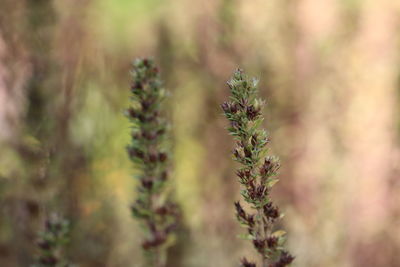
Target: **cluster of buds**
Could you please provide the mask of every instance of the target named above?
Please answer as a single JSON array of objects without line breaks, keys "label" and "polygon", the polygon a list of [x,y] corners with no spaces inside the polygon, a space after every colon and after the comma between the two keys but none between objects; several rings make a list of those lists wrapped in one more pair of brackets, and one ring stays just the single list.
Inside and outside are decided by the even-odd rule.
[{"label": "cluster of buds", "polygon": [[162,266],[160,258],[165,252],[173,233],[177,226],[177,222],[179,215],[179,210],[176,204],[172,202],[168,193],[167,189],[169,153],[165,148],[165,141],[167,129],[167,122],[161,115],[161,104],[166,96],[166,92],[162,86],[159,75],[159,71],[152,60],[148,59],[139,59],[134,61],[132,73],[131,100],[131,106],[127,109],[126,114],[132,124],[131,142],[127,148],[128,155],[135,166],[140,172],[138,176],[139,182],[137,188],[137,199],[131,207],[132,215],[139,220],[145,231],[145,239],[142,244],[143,248],[149,256],[149,261],[148,266]]},{"label": "cluster of buds", "polygon": [[62,247],[68,242],[69,226],[69,222],[61,218],[57,215],[53,214],[50,218],[46,220],[45,225],[45,229],[39,235],[39,240],[37,241],[37,245],[40,251],[40,253],[35,264],[31,267],[65,267],[72,266],[64,258],[62,254]]},{"label": "cluster of buds", "polygon": [[[270,198],[270,192],[272,187],[278,180],[276,176],[279,166],[279,162],[277,158],[266,155],[268,149],[266,146],[269,141],[266,131],[260,127],[263,121],[261,110],[264,104],[262,100],[257,97],[257,80],[248,78],[241,70],[237,70],[228,84],[231,93],[230,101],[223,103],[221,106],[226,117],[230,123],[228,130],[236,141],[236,147],[233,151],[233,158],[242,165],[236,173],[243,188],[241,194],[250,207],[254,212],[250,213],[245,211],[239,202],[235,202],[236,213],[238,221],[247,228],[248,234],[248,238],[252,240],[254,247],[261,256],[261,267],[279,267],[288,265],[295,259],[283,247],[285,239],[284,231],[275,229],[275,222],[282,217],[278,209],[272,202]],[[256,263],[250,262],[245,258],[242,261],[242,267],[256,267]]]}]

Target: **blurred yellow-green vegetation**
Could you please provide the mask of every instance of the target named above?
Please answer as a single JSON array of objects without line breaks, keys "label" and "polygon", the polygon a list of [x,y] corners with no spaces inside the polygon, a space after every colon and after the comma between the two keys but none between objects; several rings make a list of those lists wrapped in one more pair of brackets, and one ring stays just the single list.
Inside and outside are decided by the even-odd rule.
[{"label": "blurred yellow-green vegetation", "polygon": [[173,126],[174,170],[171,176],[177,197],[183,208],[185,224],[176,244],[170,251],[168,266],[237,266],[240,258],[254,253],[249,243],[236,238],[243,231],[235,220],[233,204],[240,196],[230,152],[233,144],[225,129],[226,123],[218,106],[229,95],[225,83],[238,65],[260,80],[260,94],[267,99],[265,125],[271,136],[271,153],[281,158],[281,176],[273,195],[285,215],[281,226],[288,231],[288,248],[297,258],[292,266],[394,266],[400,266],[400,140],[399,123],[400,101],[400,2],[391,0],[250,0],[171,1],[149,0],[0,0],[0,267],[29,266],[34,260],[36,236],[47,214],[60,212],[72,222],[71,241],[67,248],[68,259],[80,266],[141,266],[143,261],[140,249],[141,231],[130,215],[129,207],[135,196],[134,170],[126,155],[125,146],[129,141],[129,123],[122,113],[129,103],[130,63],[135,57],[152,56],[160,66],[165,85],[172,93],[166,105]]}]

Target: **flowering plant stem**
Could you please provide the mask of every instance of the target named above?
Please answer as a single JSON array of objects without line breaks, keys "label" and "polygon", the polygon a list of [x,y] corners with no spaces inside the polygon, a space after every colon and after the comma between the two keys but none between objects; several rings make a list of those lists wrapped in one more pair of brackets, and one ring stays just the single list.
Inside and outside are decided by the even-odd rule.
[{"label": "flowering plant stem", "polygon": [[[236,173],[243,188],[241,194],[243,198],[254,212],[247,212],[239,202],[235,202],[236,213],[238,221],[248,230],[248,234],[244,238],[252,240],[253,245],[260,256],[260,262],[262,267],[281,267],[289,265],[294,259],[283,247],[285,239],[284,231],[275,229],[275,222],[282,217],[278,209],[272,202],[270,198],[270,192],[273,186],[278,180],[276,176],[279,166],[279,162],[277,158],[266,155],[268,150],[266,147],[269,141],[265,130],[260,127],[263,121],[261,112],[264,102],[257,97],[257,80],[248,78],[241,70],[237,70],[228,84],[231,93],[230,101],[224,102],[221,106],[227,119],[230,123],[229,132],[237,142],[236,147],[233,152],[234,159],[242,165]],[[256,263],[250,262],[245,258],[242,258],[242,267],[256,267]]]},{"label": "flowering plant stem", "polygon": [[40,250],[40,254],[37,259],[37,263],[31,266],[34,267],[68,267],[72,265],[67,262],[63,254],[63,248],[69,240],[69,222],[63,219],[57,214],[53,214],[45,221],[45,230],[39,234],[40,238],[37,243],[37,245]]},{"label": "flowering plant stem", "polygon": [[131,142],[127,148],[130,158],[140,173],[137,177],[139,183],[137,187],[137,198],[131,208],[132,214],[140,223],[144,231],[145,238],[142,243],[142,247],[147,257],[147,266],[162,267],[166,265],[166,252],[168,247],[172,244],[173,238],[173,233],[177,226],[177,222],[179,214],[177,205],[171,199],[167,184],[168,172],[168,164],[170,156],[165,146],[165,142],[167,129],[167,122],[161,115],[162,111],[161,108],[166,92],[163,88],[160,79],[158,69],[152,60],[148,59],[139,59],[134,61],[132,73],[131,100],[131,107],[125,112],[132,124]]}]

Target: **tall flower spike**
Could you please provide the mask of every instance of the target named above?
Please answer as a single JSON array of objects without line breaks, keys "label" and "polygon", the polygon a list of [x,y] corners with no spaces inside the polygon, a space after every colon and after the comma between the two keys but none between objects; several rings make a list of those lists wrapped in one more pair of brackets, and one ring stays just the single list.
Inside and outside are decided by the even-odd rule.
[{"label": "tall flower spike", "polygon": [[131,207],[132,214],[140,223],[145,235],[142,247],[147,257],[147,266],[160,267],[165,266],[166,260],[166,251],[172,240],[173,233],[176,228],[179,215],[179,211],[177,205],[172,201],[167,189],[168,167],[170,155],[168,150],[165,149],[165,143],[167,126],[167,122],[162,116],[161,106],[166,94],[161,83],[158,69],[152,60],[148,59],[138,59],[133,62],[131,94],[131,106],[127,109],[126,114],[132,125],[132,134],[131,142],[127,147],[127,151],[131,160],[140,172],[138,176],[139,182],[137,186],[137,199]]},{"label": "tall flower spike", "polygon": [[36,264],[32,265],[32,267],[67,267],[72,266],[65,260],[62,249],[64,245],[68,242],[69,228],[69,222],[63,219],[56,214],[52,214],[52,216],[46,220],[45,224],[45,228],[39,235],[39,240],[37,241],[37,245],[40,251]]},{"label": "tall flower spike", "polygon": [[[262,267],[281,267],[289,265],[294,259],[283,247],[285,239],[284,235],[285,231],[275,229],[275,224],[281,216],[279,210],[272,202],[270,198],[270,190],[277,181],[276,174],[279,167],[279,161],[274,157],[266,156],[268,139],[266,131],[261,126],[263,119],[261,112],[264,103],[261,99],[257,98],[257,80],[248,78],[241,70],[237,70],[228,84],[231,93],[230,101],[224,102],[221,107],[226,117],[230,123],[229,132],[237,142],[237,145],[233,151],[233,157],[235,161],[239,162],[241,166],[236,173],[243,188],[241,192],[242,197],[249,205],[252,211],[247,213],[239,202],[235,202],[236,213],[238,221],[247,228],[249,236],[252,240],[253,246],[260,255]],[[250,262],[245,258],[241,262],[241,267],[256,267],[256,263]]]}]

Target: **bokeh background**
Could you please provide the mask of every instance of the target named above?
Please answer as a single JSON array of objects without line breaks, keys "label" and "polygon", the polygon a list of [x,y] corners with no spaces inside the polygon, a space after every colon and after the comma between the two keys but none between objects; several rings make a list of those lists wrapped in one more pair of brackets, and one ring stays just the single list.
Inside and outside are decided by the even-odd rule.
[{"label": "bokeh background", "polygon": [[165,85],[171,92],[167,105],[173,125],[174,169],[173,175],[176,197],[183,207],[184,221],[179,240],[170,252],[169,267],[237,266],[240,257],[253,255],[251,246],[236,236],[242,232],[234,216],[233,201],[239,198],[239,188],[234,175],[235,166],[229,154],[233,144],[225,129],[226,123],[218,106],[229,95],[225,82],[238,66],[260,79],[260,92],[267,100],[265,125],[271,134],[271,152],[281,158],[281,180],[274,190],[274,198],[286,215],[282,223],[288,234],[288,246],[297,259],[292,266],[364,266],[400,267],[400,117],[400,2],[395,0],[223,0],[199,1],[187,0],[0,0],[0,267],[29,266],[34,259],[36,234],[41,228],[45,217],[52,212],[60,212],[72,222],[71,241],[67,248],[68,257],[80,266],[141,266],[140,229],[130,215],[129,206],[135,195],[132,166],[123,147],[129,142],[129,124],[122,114],[129,101],[130,63],[134,57],[153,56],[161,67]]}]

